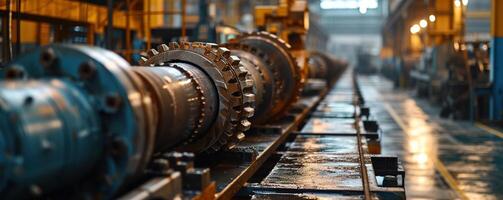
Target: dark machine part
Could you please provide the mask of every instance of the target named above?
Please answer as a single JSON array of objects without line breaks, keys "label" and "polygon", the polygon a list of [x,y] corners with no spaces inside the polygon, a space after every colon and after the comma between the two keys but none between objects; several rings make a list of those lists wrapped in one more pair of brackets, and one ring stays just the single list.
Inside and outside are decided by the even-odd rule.
[{"label": "dark machine part", "polygon": [[[303,79],[300,68],[296,61],[290,53],[291,46],[276,36],[267,32],[255,32],[251,33],[245,33],[237,37],[233,40],[229,42],[228,47],[232,49],[234,55],[242,56],[249,64],[246,68],[251,69],[256,72],[252,74],[254,80],[261,80],[259,84],[265,91],[257,91],[257,94],[261,95],[262,99],[257,98],[257,114],[254,120],[257,124],[262,124],[268,121],[277,119],[283,115],[289,108],[298,99],[303,88]],[[261,73],[261,77],[256,76]]]},{"label": "dark machine part", "polygon": [[[241,65],[238,57],[232,56],[228,49],[218,47],[216,44],[208,44],[197,42],[190,43],[186,42],[177,43],[173,42],[168,45],[160,45],[157,50],[151,48],[147,53],[148,58],[144,58],[139,62],[143,65],[156,67],[163,66],[167,64],[188,63],[197,67],[210,77],[218,93],[219,103],[218,113],[212,125],[208,130],[203,132],[205,137],[198,139],[188,141],[191,143],[185,143],[181,149],[187,151],[195,151],[208,150],[219,151],[222,147],[231,148],[245,137],[244,132],[250,128],[251,124],[248,118],[253,117],[255,96],[253,92],[254,84],[246,69]],[[211,91],[201,91],[204,93]],[[175,117],[174,120],[180,120]]]},{"label": "dark machine part", "polygon": [[245,68],[239,65],[239,58],[230,55],[230,51],[212,44],[198,43],[171,43],[169,47],[163,44],[156,50],[150,50],[148,54],[152,61],[163,59],[163,63],[145,67],[130,67],[126,61],[112,52],[95,47],[55,45],[39,49],[32,53],[21,56],[6,69],[4,79],[0,84],[0,170],[0,196],[7,198],[35,197],[50,194],[68,185],[74,186],[84,198],[92,196],[109,199],[122,191],[142,176],[153,155],[178,148],[195,152],[228,148],[244,137],[244,133],[250,126],[249,117],[253,116],[254,104],[253,83]]},{"label": "dark machine part", "polygon": [[[200,138],[205,131],[210,127],[217,115],[218,103],[218,98],[216,89],[213,83],[202,70],[188,63],[171,63],[164,67],[147,67],[149,68],[137,67],[131,69],[139,76],[140,76],[147,90],[151,95],[153,104],[156,109],[154,113],[154,118],[159,134],[156,135],[155,148],[160,150],[164,148],[168,148],[179,145],[183,142],[187,143],[195,138]],[[174,87],[164,88],[162,86],[172,85]]]},{"label": "dark machine part", "polygon": [[229,49],[230,49],[232,54],[239,57],[243,66],[249,71],[252,78],[255,83],[255,87],[254,87],[256,96],[255,107],[255,114],[252,119],[253,124],[262,124],[267,122],[271,116],[267,111],[271,110],[275,106],[273,102],[279,102],[274,99],[279,97],[275,93],[276,87],[274,83],[275,78],[268,65],[273,64],[264,53],[257,48],[232,41],[232,42],[221,45]]},{"label": "dark machine part", "polygon": [[327,84],[331,86],[336,82],[342,72],[347,68],[348,64],[344,61],[333,58],[329,55],[325,53],[317,51],[313,51],[309,53],[308,62],[308,78],[317,79],[322,79],[326,80]]},{"label": "dark machine part", "polygon": [[[261,32],[248,34],[240,39],[231,41],[221,45],[231,50],[232,54],[239,57],[243,66],[247,69],[255,83],[256,105],[255,114],[252,119],[252,123],[257,124],[263,124],[269,122],[274,116],[269,112],[275,108],[281,106],[284,100],[283,94],[288,93],[280,90],[291,89],[297,89],[293,94],[298,95],[298,86],[284,86],[285,82],[281,82],[282,77],[291,77],[291,75],[285,74],[282,76],[281,72],[286,73],[300,73],[293,70],[299,67],[285,64],[290,62],[290,56],[280,53],[290,51],[289,45],[269,33]],[[321,52],[312,52],[309,56],[308,74],[306,78],[315,79],[322,79],[327,81],[330,86],[336,81],[338,77],[347,66],[347,63],[332,58],[328,55]],[[277,48],[274,55],[265,53],[266,48]],[[270,57],[281,59],[275,63]],[[270,45],[266,45],[262,43],[270,43]],[[284,62],[283,64],[281,58]]]},{"label": "dark machine part", "polygon": [[[32,197],[43,197],[65,193],[77,193],[76,198],[98,198],[109,199],[128,191],[145,177],[145,172],[158,156],[170,151],[209,152],[232,148],[245,137],[244,133],[252,126],[250,120],[257,106],[262,122],[281,116],[298,97],[302,87],[300,69],[290,54],[288,45],[275,37],[266,33],[244,34],[228,45],[234,52],[215,44],[196,42],[170,43],[148,51],[147,56],[139,61],[144,66],[132,67],[121,57],[105,49],[84,46],[52,45],[21,56],[5,69],[0,86],[0,168],[0,195],[5,199]],[[175,161],[175,170],[190,166]],[[255,92],[259,98],[255,102]],[[174,182],[180,178],[172,177]],[[243,58],[242,64],[238,56]]]}]

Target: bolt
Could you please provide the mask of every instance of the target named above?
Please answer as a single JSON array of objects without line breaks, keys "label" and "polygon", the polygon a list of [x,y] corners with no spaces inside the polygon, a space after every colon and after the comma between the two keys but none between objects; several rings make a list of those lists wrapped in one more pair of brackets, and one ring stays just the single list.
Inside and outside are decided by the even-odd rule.
[{"label": "bolt", "polygon": [[6,69],[5,74],[5,78],[8,79],[19,79],[23,78],[25,74],[24,70],[18,67],[10,67]]},{"label": "bolt", "polygon": [[169,165],[169,161],[165,159],[154,159],[150,165],[151,169],[158,172],[164,172],[168,170],[170,166]]},{"label": "bolt", "polygon": [[78,72],[80,79],[87,80],[91,79],[96,73],[96,67],[93,62],[89,61],[87,61],[82,63],[81,63],[79,67]]},{"label": "bolt", "polygon": [[40,62],[45,68],[49,68],[52,67],[56,59],[56,56],[54,50],[51,48],[47,48],[43,50],[40,56]]},{"label": "bolt", "polygon": [[122,103],[122,101],[119,95],[117,94],[110,94],[105,96],[105,111],[112,113],[112,112],[116,112],[120,107]]},{"label": "bolt", "polygon": [[170,163],[175,164],[182,158],[183,154],[178,152],[172,152],[168,153],[162,154],[164,155],[162,156],[168,159]]},{"label": "bolt", "polygon": [[31,96],[26,96],[28,97],[25,97],[23,104],[25,106],[29,106],[33,104],[34,100],[35,99]]},{"label": "bolt", "polygon": [[115,158],[120,158],[124,156],[127,152],[127,146],[125,142],[120,138],[115,138],[111,143],[110,147],[111,152],[110,150],[111,155]]}]

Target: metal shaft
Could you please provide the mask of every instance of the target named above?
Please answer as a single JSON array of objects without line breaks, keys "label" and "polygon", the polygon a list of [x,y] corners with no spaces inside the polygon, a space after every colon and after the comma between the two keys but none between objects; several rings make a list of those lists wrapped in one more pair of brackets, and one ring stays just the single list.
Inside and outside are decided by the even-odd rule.
[{"label": "metal shaft", "polygon": [[218,93],[212,81],[206,74],[196,67],[187,63],[171,63],[166,67],[135,67],[131,69],[140,77],[153,102],[153,109],[155,124],[157,124],[157,130],[155,142],[155,151],[159,151],[166,150],[171,148],[193,140],[199,137],[207,131],[216,117],[218,108]]}]

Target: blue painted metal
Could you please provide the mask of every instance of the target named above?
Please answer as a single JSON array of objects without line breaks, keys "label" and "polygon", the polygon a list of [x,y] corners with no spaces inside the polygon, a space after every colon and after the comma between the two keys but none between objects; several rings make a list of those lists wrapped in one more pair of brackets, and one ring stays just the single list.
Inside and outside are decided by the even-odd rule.
[{"label": "blue painted metal", "polygon": [[[63,187],[67,183],[77,180],[81,183],[92,183],[92,188],[87,195],[111,198],[129,180],[137,176],[146,163],[152,152],[153,131],[147,123],[152,118],[146,110],[150,109],[142,92],[128,70],[130,64],[112,52],[98,48],[82,46],[53,45],[19,57],[12,65],[23,69],[29,80],[7,81],[0,84],[0,167],[0,195],[29,195],[37,190],[46,191]],[[90,63],[95,70],[94,77],[84,81],[80,76],[79,68],[84,63]],[[40,63],[42,52],[52,51],[55,58],[50,66],[44,66]],[[117,98],[119,103],[116,107],[108,104],[109,97]],[[106,124],[106,131],[100,128],[102,124]],[[83,191],[87,189],[78,188]]]},{"label": "blue painted metal", "polygon": [[503,120],[503,37],[494,37],[491,43],[491,67],[490,71],[491,75],[492,90],[490,110],[491,110],[490,117],[491,120]]},{"label": "blue painted metal", "polygon": [[[101,132],[95,110],[92,106],[85,92],[78,88],[75,84],[65,80],[48,79],[41,81],[28,81],[5,82],[0,85],[0,127],[2,135],[0,144],[3,146],[0,154],[1,168],[5,168],[1,176],[2,189],[9,180],[9,194],[21,194],[25,192],[24,188],[39,187],[50,189],[81,179],[94,167],[104,150],[104,137]],[[58,182],[50,181],[57,177]],[[34,182],[37,186],[32,185]]]}]

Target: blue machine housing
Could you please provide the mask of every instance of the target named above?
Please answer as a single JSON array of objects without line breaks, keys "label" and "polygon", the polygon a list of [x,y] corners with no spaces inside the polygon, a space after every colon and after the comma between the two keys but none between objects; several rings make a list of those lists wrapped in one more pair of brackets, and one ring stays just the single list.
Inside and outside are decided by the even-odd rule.
[{"label": "blue machine housing", "polygon": [[114,53],[99,48],[76,46],[53,45],[23,56],[12,63],[12,67],[22,70],[24,76],[17,79],[29,79],[6,81],[0,85],[0,131],[2,132],[0,140],[0,168],[3,172],[0,176],[0,189],[2,197],[32,195],[64,186],[68,183],[77,181],[79,190],[86,191],[85,185],[96,185],[100,188],[84,195],[100,196],[104,198],[110,198],[130,180],[134,179],[150,158],[154,134],[150,124],[152,116],[150,112],[151,100],[140,89],[139,82],[125,69],[129,67],[128,63]]}]

